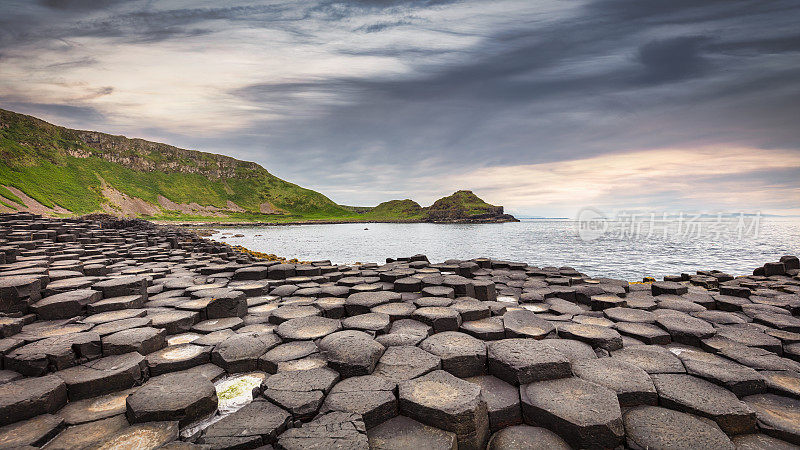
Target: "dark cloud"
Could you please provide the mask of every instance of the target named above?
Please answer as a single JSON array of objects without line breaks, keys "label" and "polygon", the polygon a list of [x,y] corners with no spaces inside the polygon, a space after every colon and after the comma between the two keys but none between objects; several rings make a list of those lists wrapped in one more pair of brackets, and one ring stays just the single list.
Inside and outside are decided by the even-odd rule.
[{"label": "dark cloud", "polygon": [[647,82],[656,83],[673,82],[701,75],[707,64],[702,54],[702,44],[710,39],[703,36],[683,36],[674,38],[651,41],[640,48],[638,56],[639,60],[645,67],[644,77]]},{"label": "dark cloud", "polygon": [[50,8],[61,10],[79,10],[102,9],[122,2],[124,0],[42,0],[41,4]]},{"label": "dark cloud", "polygon": [[[197,8],[145,3],[73,0],[30,9],[17,8],[0,19],[0,44],[4,53],[15,44],[83,37],[167,47],[187,37],[225,41],[226,31],[250,28],[274,29],[304,45],[316,44],[325,55],[360,64],[377,59],[398,70],[343,71],[306,77],[286,77],[290,82],[267,78],[229,90],[236,102],[245,102],[255,117],[269,116],[269,120],[242,120],[247,125],[220,136],[191,136],[174,129],[159,129],[157,124],[140,124],[138,128],[172,143],[252,159],[298,184],[362,192],[425,189],[413,183],[421,177],[458,173],[490,166],[563,161],[632,150],[699,145],[739,145],[763,149],[767,158],[770,149],[800,151],[800,134],[795,123],[800,114],[800,69],[796,63],[800,49],[800,4],[795,0],[578,0],[558,3],[554,12],[543,7],[529,15],[524,1],[503,11],[483,0],[326,0]],[[44,113],[93,122],[103,118],[79,104],[60,111],[57,105],[38,106]],[[75,59],[50,68],[55,70],[94,63],[91,58]],[[446,45],[436,39],[463,38],[470,44]],[[117,93],[110,86],[86,94],[99,96]],[[466,12],[468,23],[454,25]],[[302,67],[308,60],[287,61]]]},{"label": "dark cloud", "polygon": [[103,122],[105,119],[104,115],[95,108],[90,106],[57,104],[33,103],[14,101],[7,101],[0,97],[0,106],[4,109],[11,110],[35,116],[53,122],[61,124],[71,124],[82,123],[89,124]]}]

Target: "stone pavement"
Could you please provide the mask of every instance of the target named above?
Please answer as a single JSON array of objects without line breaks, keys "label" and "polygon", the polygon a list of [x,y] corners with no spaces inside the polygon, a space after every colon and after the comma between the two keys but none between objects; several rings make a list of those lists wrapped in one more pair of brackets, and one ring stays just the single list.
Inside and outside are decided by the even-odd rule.
[{"label": "stone pavement", "polygon": [[569,267],[545,267],[481,258],[432,264],[422,254],[378,264],[334,265],[327,261],[298,264],[263,260],[178,228],[154,226],[143,221],[97,222],[78,219],[46,219],[29,214],[0,215],[0,448],[181,448],[378,449],[657,448],[790,448],[800,444],[800,265],[796,257],[785,256],[738,278],[702,267],[696,274],[679,274],[651,284],[590,277]]}]

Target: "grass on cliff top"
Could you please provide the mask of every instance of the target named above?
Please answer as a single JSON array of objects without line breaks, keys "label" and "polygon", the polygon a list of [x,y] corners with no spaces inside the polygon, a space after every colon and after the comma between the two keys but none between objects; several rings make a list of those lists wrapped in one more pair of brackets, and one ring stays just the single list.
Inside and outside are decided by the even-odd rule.
[{"label": "grass on cliff top", "polygon": [[471,191],[462,190],[456,192],[450,196],[444,197],[436,201],[426,209],[433,210],[458,210],[467,215],[474,215],[485,214],[490,212],[497,207],[486,202],[481,199]]},{"label": "grass on cliff top", "polygon": [[[179,165],[198,167],[196,161],[220,158],[233,165],[237,176],[224,179],[214,179],[206,174],[135,170],[102,158],[103,152],[86,144],[80,139],[78,131],[56,126],[32,117],[0,109],[0,184],[16,187],[47,207],[61,206],[77,214],[84,214],[103,210],[102,206],[107,200],[103,197],[100,178],[117,190],[131,197],[137,197],[157,206],[159,194],[176,203],[192,203],[225,209],[230,200],[249,212],[232,214],[252,215],[260,220],[264,217],[281,220],[282,216],[260,214],[260,204],[266,203],[294,218],[309,219],[321,218],[332,219],[354,216],[354,212],[343,209],[322,194],[282,180],[257,165],[207,153],[184,150],[162,144],[118,136],[102,135],[120,149],[119,154],[140,156],[150,161],[172,161]],[[0,188],[0,197],[19,203],[22,201],[6,189]],[[80,158],[69,155],[71,150],[95,156]]]},{"label": "grass on cliff top", "polygon": [[382,203],[360,216],[366,220],[421,220],[425,218],[422,208],[419,204],[409,199],[403,200],[394,200]]}]

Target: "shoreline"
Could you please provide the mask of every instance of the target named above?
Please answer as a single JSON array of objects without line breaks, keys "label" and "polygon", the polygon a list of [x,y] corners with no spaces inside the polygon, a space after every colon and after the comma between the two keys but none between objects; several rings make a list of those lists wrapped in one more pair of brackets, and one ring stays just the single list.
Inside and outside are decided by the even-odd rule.
[{"label": "shoreline", "polygon": [[273,226],[304,225],[360,224],[377,223],[410,224],[423,224],[421,223],[446,225],[457,224],[491,224],[514,223],[520,222],[520,220],[480,221],[431,221],[409,220],[305,220],[286,222],[217,222],[211,221],[205,222],[194,222],[147,220],[157,225],[170,226],[175,226],[187,228],[220,227]]}]

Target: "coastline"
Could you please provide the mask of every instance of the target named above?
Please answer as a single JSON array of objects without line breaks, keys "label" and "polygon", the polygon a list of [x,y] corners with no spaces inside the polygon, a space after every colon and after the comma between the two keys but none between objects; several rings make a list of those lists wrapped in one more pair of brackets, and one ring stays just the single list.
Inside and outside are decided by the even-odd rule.
[{"label": "coastline", "polygon": [[489,224],[510,223],[521,222],[517,219],[511,220],[473,220],[469,219],[459,220],[444,220],[440,221],[420,220],[411,219],[407,220],[400,219],[386,220],[342,219],[327,220],[323,219],[318,220],[312,219],[307,220],[302,220],[282,222],[244,221],[237,222],[215,221],[204,221],[200,222],[186,221],[174,221],[150,220],[148,221],[158,225],[185,227],[183,228],[234,227],[263,226],[309,225],[347,224],[356,223],[388,223],[411,224],[419,223],[442,224]]}]

